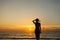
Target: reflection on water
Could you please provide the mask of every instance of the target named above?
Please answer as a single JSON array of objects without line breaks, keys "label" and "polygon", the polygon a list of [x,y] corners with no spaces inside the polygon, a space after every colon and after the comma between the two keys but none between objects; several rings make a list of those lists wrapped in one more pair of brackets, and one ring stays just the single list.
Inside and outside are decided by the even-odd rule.
[{"label": "reflection on water", "polygon": [[[35,37],[34,33],[28,34],[30,33],[18,32],[0,32],[0,38],[35,38]],[[41,33],[40,38],[46,38],[48,39],[40,39],[43,40],[48,40],[49,37],[50,38],[60,38],[60,31],[59,33],[55,33],[49,32],[51,33],[47,32],[49,33]],[[1,40],[36,40],[34,39],[0,39]],[[60,40],[60,39],[49,39],[50,40]]]},{"label": "reflection on water", "polygon": [[[35,39],[0,39],[1,40],[37,40]],[[50,39],[46,38],[48,39],[39,39],[42,40],[60,40],[60,39]]]}]

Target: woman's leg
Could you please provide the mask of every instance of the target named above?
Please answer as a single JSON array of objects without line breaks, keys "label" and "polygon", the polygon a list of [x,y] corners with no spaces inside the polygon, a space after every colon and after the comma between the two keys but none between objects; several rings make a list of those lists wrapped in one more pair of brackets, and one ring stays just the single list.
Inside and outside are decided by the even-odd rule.
[{"label": "woman's leg", "polygon": [[36,38],[36,40],[39,40],[40,36],[40,34],[35,34]]}]

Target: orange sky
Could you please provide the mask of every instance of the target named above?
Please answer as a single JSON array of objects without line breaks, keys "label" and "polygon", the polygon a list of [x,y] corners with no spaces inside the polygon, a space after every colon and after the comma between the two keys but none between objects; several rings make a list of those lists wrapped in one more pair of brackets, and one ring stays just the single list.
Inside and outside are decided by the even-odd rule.
[{"label": "orange sky", "polygon": [[[21,32],[19,31],[25,32],[29,32],[27,33],[34,32],[35,28],[35,26],[33,25],[22,25],[18,26],[10,25],[0,25],[0,31],[14,31]],[[60,25],[41,25],[41,30],[44,31],[48,31],[53,30],[60,29]]]},{"label": "orange sky", "polygon": [[42,31],[51,30],[58,30],[59,29],[60,31],[60,3],[59,5],[60,2],[55,0],[47,0],[49,1],[45,0],[7,0],[9,1],[5,0],[0,0],[0,5],[1,3],[0,7],[1,5],[0,10],[0,31],[20,31],[29,32],[33,32],[35,28],[33,22],[32,24],[32,20],[36,19],[34,18],[39,18],[41,21],[42,27],[41,25]]}]

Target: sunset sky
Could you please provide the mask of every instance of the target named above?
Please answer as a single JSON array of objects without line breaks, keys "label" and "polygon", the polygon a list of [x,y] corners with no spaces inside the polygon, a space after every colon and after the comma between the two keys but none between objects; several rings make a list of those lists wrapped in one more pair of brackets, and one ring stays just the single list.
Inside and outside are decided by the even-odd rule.
[{"label": "sunset sky", "polygon": [[[5,29],[9,30],[8,29],[12,30],[16,30],[20,31],[18,30],[22,31],[27,31],[28,30],[32,32],[34,29],[34,23],[33,25],[32,20],[36,19],[34,18],[39,18],[41,20],[42,30],[47,29],[45,30],[56,29],[60,29],[60,0],[0,0],[0,30],[7,30]],[[23,29],[24,29],[25,30],[23,30]]]}]

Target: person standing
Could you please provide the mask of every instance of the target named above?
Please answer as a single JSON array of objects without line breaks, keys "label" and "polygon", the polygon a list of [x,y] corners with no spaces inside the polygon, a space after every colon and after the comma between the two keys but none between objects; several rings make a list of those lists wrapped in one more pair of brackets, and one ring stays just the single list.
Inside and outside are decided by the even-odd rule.
[{"label": "person standing", "polygon": [[37,17],[34,21],[33,19],[33,23],[35,24],[35,34],[36,40],[39,40],[41,31],[41,23],[40,23],[38,18]]}]

